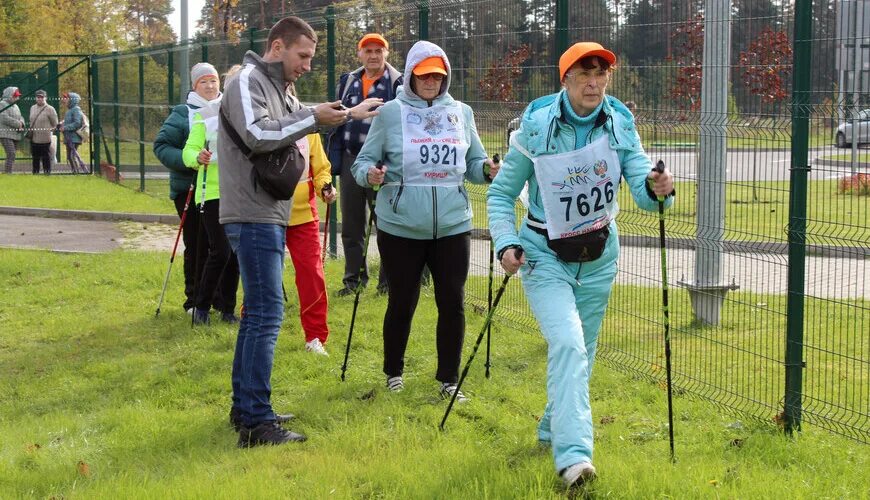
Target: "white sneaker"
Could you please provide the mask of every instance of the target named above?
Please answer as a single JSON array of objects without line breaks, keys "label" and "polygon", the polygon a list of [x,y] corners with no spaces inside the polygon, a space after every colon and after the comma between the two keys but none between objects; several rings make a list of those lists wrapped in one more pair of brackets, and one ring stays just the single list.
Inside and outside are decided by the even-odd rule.
[{"label": "white sneaker", "polygon": [[193,314],[194,309],[192,306],[191,308],[187,308],[185,312],[186,312],[187,315],[192,316]]},{"label": "white sneaker", "polygon": [[329,357],[328,353],[319,339],[315,338],[305,344],[306,351],[315,353],[316,354]]},{"label": "white sneaker", "polygon": [[456,392],[455,402],[460,404],[465,403],[469,400],[468,399],[461,390],[458,390],[458,385],[453,383],[442,383],[440,390],[440,395],[445,399],[451,399]]},{"label": "white sneaker", "polygon": [[596,471],[593,465],[588,462],[580,462],[564,469],[560,475],[563,482],[567,488],[580,486],[595,479],[596,475]]}]

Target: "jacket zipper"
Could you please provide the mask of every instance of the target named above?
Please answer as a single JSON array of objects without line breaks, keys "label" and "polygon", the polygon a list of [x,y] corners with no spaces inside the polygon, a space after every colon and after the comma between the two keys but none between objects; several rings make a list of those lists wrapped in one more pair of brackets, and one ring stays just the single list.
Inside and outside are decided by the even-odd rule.
[{"label": "jacket zipper", "polygon": [[437,194],[436,187],[432,185],[433,207],[433,239],[437,239]]},{"label": "jacket zipper", "polygon": [[462,187],[463,186],[458,186],[458,190],[465,200],[466,204],[466,211],[469,207],[469,199],[466,193]]},{"label": "jacket zipper", "polygon": [[400,187],[395,198],[393,205],[393,212],[397,214],[397,209],[399,201],[400,198],[403,192],[404,186],[403,178],[400,182]]}]

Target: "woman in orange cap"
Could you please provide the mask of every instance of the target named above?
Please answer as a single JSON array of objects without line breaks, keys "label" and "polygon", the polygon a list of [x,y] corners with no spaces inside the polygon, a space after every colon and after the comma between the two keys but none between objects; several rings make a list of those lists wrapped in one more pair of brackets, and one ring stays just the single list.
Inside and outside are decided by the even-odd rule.
[{"label": "woman in orange cap", "polygon": [[[404,387],[404,355],[419,296],[423,266],[429,265],[438,310],[437,337],[438,366],[435,377],[440,383],[440,394],[446,398],[457,392],[458,373],[465,328],[464,305],[464,287],[469,269],[472,212],[464,182],[488,183],[497,172],[496,166],[489,160],[478,136],[471,108],[453,99],[448,92],[450,81],[450,64],[443,50],[431,42],[419,41],[411,48],[406,58],[405,79],[395,98],[382,107],[352,168],[354,178],[362,187],[380,186],[375,209],[378,230],[377,241],[388,284],[388,304],[383,326],[384,364],[388,390],[399,391]],[[455,395],[458,403],[467,400],[461,392]]]},{"label": "woman in orange cap", "polygon": [[[510,274],[520,271],[526,296],[548,345],[547,404],[538,427],[538,440],[552,447],[557,472],[568,488],[594,479],[592,418],[589,395],[589,382],[598,335],[616,273],[619,250],[616,222],[618,192],[623,178],[636,204],[644,211],[658,210],[658,196],[667,196],[665,206],[673,204],[673,180],[669,171],[655,172],[641,144],[632,114],[621,101],[605,94],[617,57],[598,43],[584,42],[571,46],[560,58],[559,70],[563,88],[560,92],[534,100],[523,113],[519,129],[512,135],[502,171],[487,192],[489,226],[502,267]],[[520,229],[516,231],[515,201],[527,182],[529,187],[529,209]],[[511,248],[522,248],[525,252],[518,260]]]}]

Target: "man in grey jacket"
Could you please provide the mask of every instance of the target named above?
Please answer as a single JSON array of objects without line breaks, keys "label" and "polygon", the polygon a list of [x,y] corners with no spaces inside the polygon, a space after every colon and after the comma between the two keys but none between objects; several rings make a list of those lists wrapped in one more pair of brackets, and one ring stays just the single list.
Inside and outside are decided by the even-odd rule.
[{"label": "man in grey jacket", "polygon": [[[270,380],[275,346],[283,318],[282,276],[286,227],[289,221],[291,202],[277,200],[252,182],[252,162],[233,141],[225,126],[220,126],[217,148],[220,159],[220,221],[238,258],[244,294],[244,310],[240,323],[232,371],[233,405],[230,414],[231,423],[239,432],[239,447],[304,441],[307,437],[280,427],[291,417],[275,415],[270,404],[271,387]],[[231,126],[252,153],[257,154],[281,150],[321,128],[329,128],[377,114],[375,108],[383,102],[379,99],[368,99],[351,109],[343,109],[338,101],[305,108],[296,97],[293,82],[310,70],[317,43],[317,36],[311,27],[301,19],[291,16],[280,20],[271,28],[263,58],[250,51],[245,54],[243,68],[226,82],[221,107]]]},{"label": "man in grey jacket", "polygon": [[32,171],[34,175],[40,173],[40,164],[45,175],[51,173],[52,160],[50,156],[50,146],[53,133],[58,124],[58,116],[54,107],[46,103],[46,92],[38,89],[35,94],[37,103],[31,106],[29,114],[29,121],[32,158]]}]

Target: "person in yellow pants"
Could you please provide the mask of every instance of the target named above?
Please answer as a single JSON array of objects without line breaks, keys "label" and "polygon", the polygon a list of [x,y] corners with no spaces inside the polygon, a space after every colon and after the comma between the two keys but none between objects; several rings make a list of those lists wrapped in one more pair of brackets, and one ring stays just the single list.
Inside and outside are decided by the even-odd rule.
[{"label": "person in yellow pants", "polygon": [[319,217],[317,207],[317,196],[328,204],[335,203],[336,191],[331,184],[331,168],[319,134],[313,133],[296,142],[300,152],[306,159],[306,167],[294,193],[288,227],[286,233],[286,245],[295,269],[295,280],[299,301],[300,318],[305,337],[305,349],[316,354],[329,356],[323,345],[327,342],[329,333],[327,318],[328,302],[319,235]]}]

